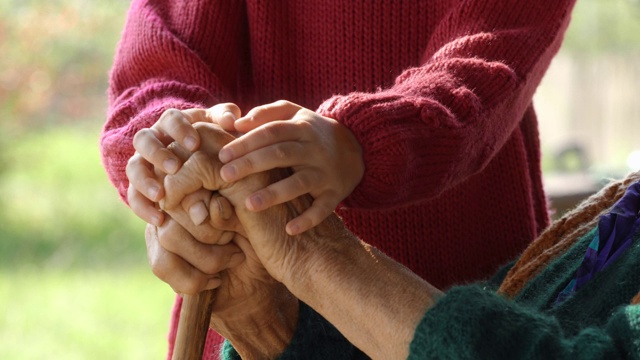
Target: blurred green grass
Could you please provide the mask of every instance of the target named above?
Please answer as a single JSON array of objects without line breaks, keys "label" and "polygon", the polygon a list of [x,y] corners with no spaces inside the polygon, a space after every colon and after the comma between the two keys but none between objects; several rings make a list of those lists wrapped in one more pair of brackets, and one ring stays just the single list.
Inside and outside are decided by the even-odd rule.
[{"label": "blurred green grass", "polygon": [[107,103],[108,72],[129,4],[129,0],[8,0],[0,2],[0,41],[2,49],[0,60],[0,359],[159,359],[165,356],[169,317],[174,294],[170,287],[153,277],[147,263],[144,239],[144,226],[118,198],[100,163],[98,141]]},{"label": "blurred green grass", "polygon": [[119,199],[115,190],[108,182],[99,160],[98,141],[99,128],[72,126],[27,133],[7,142],[2,157],[4,164],[0,173],[0,294],[0,359],[156,359],[165,357],[169,315],[174,295],[171,289],[152,275],[146,260],[143,222],[135,217]]},{"label": "blurred green grass", "polygon": [[163,359],[166,353],[166,335],[168,327],[168,313],[173,297],[167,286],[154,279],[150,272],[141,269],[64,271],[56,270],[22,270],[0,272],[0,342],[0,358],[25,360],[34,359]]},{"label": "blurred green grass", "polygon": [[98,129],[86,129],[76,127],[60,127],[41,132],[29,132],[7,146],[4,154],[5,164],[4,175],[0,178],[1,204],[0,216],[2,220],[0,255],[0,268],[15,268],[23,265],[61,268],[106,266],[115,261],[121,265],[142,263],[145,258],[143,231],[145,225],[132,215],[125,205],[119,201],[116,191],[108,184],[106,175],[100,164],[98,148]]}]

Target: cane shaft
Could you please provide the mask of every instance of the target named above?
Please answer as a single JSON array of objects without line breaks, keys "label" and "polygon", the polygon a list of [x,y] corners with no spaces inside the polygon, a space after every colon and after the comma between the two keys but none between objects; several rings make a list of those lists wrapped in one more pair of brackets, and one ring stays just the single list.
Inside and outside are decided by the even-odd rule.
[{"label": "cane shaft", "polygon": [[201,360],[208,330],[214,297],[214,290],[207,290],[195,295],[185,295],[183,299],[177,333],[172,360]]}]

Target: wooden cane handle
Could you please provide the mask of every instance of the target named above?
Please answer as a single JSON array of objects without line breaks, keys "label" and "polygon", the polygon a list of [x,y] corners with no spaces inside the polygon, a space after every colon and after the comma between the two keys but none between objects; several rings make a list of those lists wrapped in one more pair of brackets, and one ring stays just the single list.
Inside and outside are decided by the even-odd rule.
[{"label": "wooden cane handle", "polygon": [[183,299],[172,360],[201,360],[203,353],[207,334],[209,327],[210,319],[214,298],[214,290],[207,290],[195,295],[184,295]]}]

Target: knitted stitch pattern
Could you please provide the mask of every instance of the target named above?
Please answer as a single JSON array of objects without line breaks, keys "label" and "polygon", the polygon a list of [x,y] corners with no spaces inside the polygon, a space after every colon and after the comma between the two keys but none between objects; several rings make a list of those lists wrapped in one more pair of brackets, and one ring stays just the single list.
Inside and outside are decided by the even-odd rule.
[{"label": "knitted stitch pattern", "polygon": [[[631,173],[623,180],[612,182],[607,186],[581,203],[578,207],[566,214],[541,234],[527,249],[522,255],[516,265],[511,269],[500,287],[499,292],[509,297],[514,297],[521,291],[525,284],[534,277],[552,261],[563,254],[580,238],[595,226],[600,216],[622,197],[628,186],[634,182],[640,180],[640,173]],[[635,303],[640,299],[634,299]]]},{"label": "knitted stitch pattern", "polygon": [[[426,313],[415,331],[414,338],[410,346],[410,359],[640,359],[640,305],[638,305],[640,282],[637,272],[640,261],[640,234],[634,232],[632,245],[608,268],[600,272],[570,297],[558,304],[555,300],[584,258],[585,251],[598,231],[593,221],[594,214],[607,213],[632,182],[640,181],[640,173],[629,174],[625,180],[612,183],[600,193],[589,199],[548,231],[526,251],[530,259],[545,253],[540,244],[553,248],[557,244],[572,244],[561,253],[553,249],[553,255],[536,274],[525,280],[526,286],[515,296],[510,299],[495,293],[487,282],[454,287],[431,308]],[[340,338],[333,327],[320,316],[309,309],[301,307],[298,327],[291,344],[282,355],[281,359],[323,359],[360,358],[361,354],[352,345]],[[225,360],[238,355],[228,342],[222,355]]]},{"label": "knitted stitch pattern", "polygon": [[352,131],[362,146],[366,170],[361,183],[338,210],[351,231],[440,287],[489,276],[503,262],[515,257],[549,223],[541,179],[537,124],[531,104],[532,95],[561,43],[573,1],[544,0],[513,6],[511,2],[494,0],[456,1],[384,1],[368,2],[322,1],[198,1],[136,0],[132,4],[110,76],[109,111],[101,140],[102,159],[110,178],[124,200],[128,184],[124,167],[133,153],[132,138],[139,129],[151,126],[165,109],[203,107],[229,101],[236,102],[246,112],[253,106],[285,98],[339,120]]},{"label": "knitted stitch pattern", "polygon": [[205,108],[221,102],[236,102],[244,112],[256,106],[284,98],[335,119],[349,128],[362,146],[365,172],[361,183],[337,210],[351,231],[440,288],[489,276],[499,265],[516,257],[549,223],[541,178],[537,120],[530,100],[563,39],[574,0],[539,0],[515,4],[502,0],[379,1],[307,0],[302,1],[232,0],[215,1],[133,0],[110,75],[108,118],[101,137],[102,160],[111,181],[125,201],[128,184],[124,168],[134,152],[131,140],[138,130],[151,126],[167,108]]}]

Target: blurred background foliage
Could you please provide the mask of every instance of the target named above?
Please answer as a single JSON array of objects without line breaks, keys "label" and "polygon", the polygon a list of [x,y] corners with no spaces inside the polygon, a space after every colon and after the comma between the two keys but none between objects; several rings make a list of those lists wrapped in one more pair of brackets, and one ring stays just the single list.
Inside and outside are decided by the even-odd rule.
[{"label": "blurred background foliage", "polygon": [[16,1],[3,1],[0,6],[0,39],[3,51],[0,60],[0,116],[1,156],[0,179],[2,224],[0,250],[0,267],[14,267],[20,265],[55,267],[86,266],[106,266],[115,259],[119,266],[142,259],[139,238],[141,226],[118,201],[115,191],[108,186],[105,174],[101,167],[97,145],[100,129],[105,118],[108,71],[123,24],[129,2],[123,0],[109,1]]},{"label": "blurred background foliage", "polygon": [[[105,118],[108,72],[129,4],[127,0],[3,0],[0,4],[0,203],[0,359],[62,358],[67,359],[155,359],[164,357],[169,312],[174,294],[169,288],[151,275],[146,260],[142,223],[125,207],[108,181],[100,163],[98,137]],[[584,59],[623,58],[636,71],[640,52],[640,2],[636,0],[579,0],[558,62],[573,64]],[[575,109],[589,99],[572,97],[573,89],[546,79],[562,78],[571,71],[556,66],[545,79],[538,94],[545,172],[554,172],[559,168],[554,149],[560,144],[578,142],[588,156],[602,149],[592,150],[587,139],[601,136],[596,127],[595,134],[575,137],[576,124],[569,120],[585,116]],[[640,147],[637,139],[614,142],[625,146],[607,153],[611,164],[621,171],[627,155]],[[640,110],[631,109],[624,114],[627,122],[639,123]],[[597,89],[599,85],[578,73],[579,85]],[[571,100],[578,105],[566,105]]]},{"label": "blurred background foliage", "polygon": [[0,220],[0,359],[159,359],[165,356],[169,315],[174,294],[171,289],[153,276],[147,265],[143,233],[145,225],[131,214],[108,181],[100,161],[98,146],[99,134],[106,115],[106,91],[108,84],[108,72],[129,4],[126,0],[3,0],[0,4]]},{"label": "blurred background foliage", "polygon": [[637,54],[640,49],[640,0],[577,0],[570,27],[566,35],[562,51],[570,54],[583,56],[587,55],[596,56],[611,53]]}]

